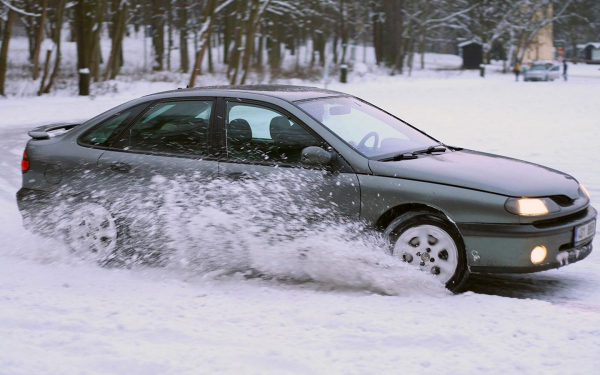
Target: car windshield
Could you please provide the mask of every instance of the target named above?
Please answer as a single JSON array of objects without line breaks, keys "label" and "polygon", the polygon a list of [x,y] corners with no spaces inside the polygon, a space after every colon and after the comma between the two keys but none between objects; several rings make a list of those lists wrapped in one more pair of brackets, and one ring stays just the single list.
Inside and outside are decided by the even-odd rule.
[{"label": "car windshield", "polygon": [[303,110],[309,114],[359,152],[365,156],[372,158],[380,158],[430,147],[440,144],[433,139],[396,118],[367,103],[351,97],[333,97],[299,102],[295,103]]},{"label": "car windshield", "polygon": [[532,70],[538,70],[542,71],[547,70],[547,67],[544,65],[533,65],[531,69]]}]

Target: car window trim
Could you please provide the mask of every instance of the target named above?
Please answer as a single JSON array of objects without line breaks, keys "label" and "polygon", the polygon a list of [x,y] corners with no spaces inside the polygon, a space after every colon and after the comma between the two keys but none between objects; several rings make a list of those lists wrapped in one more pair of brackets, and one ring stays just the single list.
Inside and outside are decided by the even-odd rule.
[{"label": "car window trim", "polygon": [[[217,160],[219,155],[213,155],[211,154],[213,138],[210,134],[214,131],[215,114],[216,104],[218,98],[213,96],[201,97],[167,98],[154,101],[123,129],[106,150],[157,156],[176,157],[180,157],[204,160]],[[126,134],[132,127],[136,125],[141,118],[153,108],[162,103],[175,102],[181,102],[184,101],[212,101],[211,114],[209,121],[209,133],[207,149],[210,153],[207,155],[192,155],[179,153],[161,152],[145,150],[126,149],[117,147],[118,143],[124,138],[122,136]]]}]

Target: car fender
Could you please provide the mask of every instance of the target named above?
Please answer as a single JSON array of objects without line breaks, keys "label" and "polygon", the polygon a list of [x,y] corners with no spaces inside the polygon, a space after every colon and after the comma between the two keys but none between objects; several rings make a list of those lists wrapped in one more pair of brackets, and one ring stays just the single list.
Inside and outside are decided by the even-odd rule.
[{"label": "car fender", "polygon": [[444,214],[453,223],[472,222],[508,224],[519,224],[519,216],[509,214],[503,207],[507,197],[502,195],[459,187],[423,181],[370,175],[358,175],[361,188],[361,218],[367,222],[375,226],[383,215],[390,210],[405,205],[424,206]]}]

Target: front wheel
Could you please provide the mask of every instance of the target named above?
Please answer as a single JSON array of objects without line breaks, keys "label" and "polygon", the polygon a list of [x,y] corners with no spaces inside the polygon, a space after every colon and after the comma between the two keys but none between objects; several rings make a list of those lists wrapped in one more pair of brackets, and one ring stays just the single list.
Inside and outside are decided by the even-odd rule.
[{"label": "front wheel", "polygon": [[410,212],[402,215],[392,221],[384,232],[384,236],[389,239],[391,254],[410,264],[417,266],[423,271],[435,275],[451,292],[458,292],[468,277],[469,273],[467,267],[465,247],[459,232],[446,218],[439,214],[427,212]]}]

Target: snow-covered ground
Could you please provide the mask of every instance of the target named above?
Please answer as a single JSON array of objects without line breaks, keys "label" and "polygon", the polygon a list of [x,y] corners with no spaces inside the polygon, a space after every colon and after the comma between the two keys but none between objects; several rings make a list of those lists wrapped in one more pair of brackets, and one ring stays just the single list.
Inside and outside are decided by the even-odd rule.
[{"label": "snow-covered ground", "polygon": [[[376,268],[356,268],[355,273],[335,273],[336,264],[324,264],[320,272],[332,271],[329,279],[322,274],[316,281],[248,279],[240,275],[209,275],[183,269],[141,267],[129,270],[103,268],[78,260],[57,243],[30,235],[22,229],[14,198],[21,179],[19,164],[29,129],[43,123],[86,119],[133,97],[178,86],[167,82],[141,82],[119,87],[119,93],[89,99],[73,97],[12,98],[0,100],[0,358],[0,374],[193,374],[204,373],[401,374],[595,374],[600,364],[600,258],[598,249],[582,262],[564,268],[531,275],[473,277],[465,294],[450,296],[408,270],[399,270],[400,289],[380,287],[394,281],[394,274],[381,275]],[[506,155],[546,165],[572,174],[590,190],[596,207],[600,201],[600,156],[596,149],[600,139],[600,72],[595,66],[571,65],[569,82],[516,83],[512,75],[491,74],[482,80],[476,72],[429,72],[411,77],[355,76],[349,85],[329,84],[329,88],[352,93],[383,107],[448,144]],[[343,256],[345,249],[342,243],[327,250]],[[357,276],[364,281],[358,288],[353,281]]]}]

